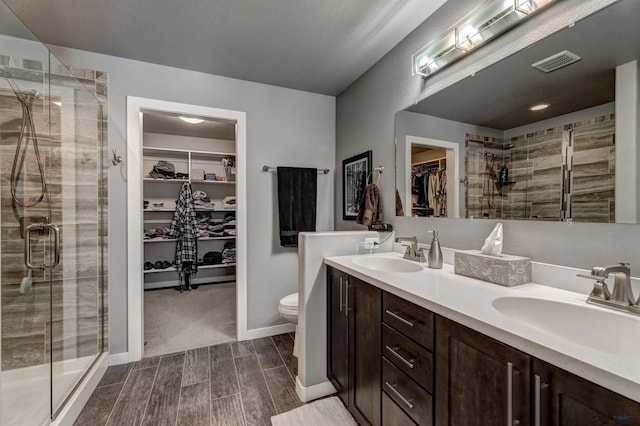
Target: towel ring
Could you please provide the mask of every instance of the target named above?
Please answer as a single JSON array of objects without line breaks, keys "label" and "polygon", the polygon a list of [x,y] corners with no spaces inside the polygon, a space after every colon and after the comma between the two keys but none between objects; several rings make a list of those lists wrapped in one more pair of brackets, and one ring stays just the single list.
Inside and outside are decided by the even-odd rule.
[{"label": "towel ring", "polygon": [[368,184],[371,177],[372,178],[373,173],[376,172],[378,173],[376,182],[376,186],[378,185],[382,172],[383,174],[384,168],[383,166],[377,166],[379,167],[375,167],[367,176],[366,181]]}]

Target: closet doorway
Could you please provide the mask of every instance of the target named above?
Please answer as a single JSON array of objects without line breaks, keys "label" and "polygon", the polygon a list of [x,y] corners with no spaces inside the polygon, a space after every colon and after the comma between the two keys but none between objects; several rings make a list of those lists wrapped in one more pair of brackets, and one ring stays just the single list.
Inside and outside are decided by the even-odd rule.
[{"label": "closet doorway", "polygon": [[459,144],[451,142],[413,136],[406,136],[404,148],[405,157],[404,164],[404,176],[398,176],[398,188],[404,183],[404,199],[408,200],[404,215],[418,217],[439,217],[458,218],[460,214],[459,172],[461,161]]},{"label": "closet doorway", "polygon": [[[245,141],[245,114],[240,112],[137,98],[128,98],[128,144],[130,149],[128,165],[129,259],[129,360],[169,353],[243,339],[246,333],[246,263],[244,194],[246,190],[243,172]],[[194,236],[188,242],[181,238],[182,234]]]}]

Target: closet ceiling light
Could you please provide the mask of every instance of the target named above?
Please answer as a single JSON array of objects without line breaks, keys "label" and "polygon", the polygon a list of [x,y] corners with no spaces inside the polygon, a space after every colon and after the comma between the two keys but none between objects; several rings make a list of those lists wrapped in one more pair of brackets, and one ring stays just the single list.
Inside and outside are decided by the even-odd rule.
[{"label": "closet ceiling light", "polygon": [[443,68],[447,65],[455,61],[489,40],[498,36],[517,24],[538,10],[552,3],[555,0],[487,0],[467,16],[459,21],[442,35],[429,43],[413,56],[413,74],[426,77]]},{"label": "closet ceiling light", "polygon": [[534,105],[529,108],[532,111],[538,111],[543,110],[549,107],[550,105],[551,104],[541,103],[543,104],[538,104]]},{"label": "closet ceiling light", "polygon": [[205,121],[203,119],[188,117],[180,116],[179,119],[191,124],[199,124]]}]

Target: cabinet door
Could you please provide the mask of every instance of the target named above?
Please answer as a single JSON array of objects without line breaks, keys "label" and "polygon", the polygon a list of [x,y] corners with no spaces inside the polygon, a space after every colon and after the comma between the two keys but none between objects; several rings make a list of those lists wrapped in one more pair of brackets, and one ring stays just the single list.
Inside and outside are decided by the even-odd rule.
[{"label": "cabinet door", "polygon": [[533,424],[537,426],[571,426],[575,425],[594,426],[619,424],[640,425],[640,404],[635,402],[586,380],[539,360],[533,359]]},{"label": "cabinet door", "polygon": [[436,414],[436,425],[467,425],[471,426],[484,425],[519,425],[529,425],[529,379],[530,373],[529,356],[490,338],[437,315],[436,322]]},{"label": "cabinet door", "polygon": [[338,392],[338,396],[342,399],[343,403],[348,406],[349,370],[348,366],[349,356],[349,346],[348,342],[349,336],[349,321],[346,303],[346,291],[348,284],[348,276],[340,271],[331,267],[327,267],[327,345],[328,349],[327,360],[327,373],[328,377]]},{"label": "cabinet door", "polygon": [[350,335],[349,341],[352,352],[352,376],[353,380],[351,405],[353,414],[360,424],[381,425],[381,320],[382,294],[381,289],[349,276],[350,284],[348,288],[351,320]]}]

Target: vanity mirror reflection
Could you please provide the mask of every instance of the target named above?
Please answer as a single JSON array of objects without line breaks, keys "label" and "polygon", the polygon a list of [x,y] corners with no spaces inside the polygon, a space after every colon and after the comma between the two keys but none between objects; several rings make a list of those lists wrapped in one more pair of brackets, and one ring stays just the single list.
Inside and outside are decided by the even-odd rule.
[{"label": "vanity mirror reflection", "polygon": [[640,223],[640,87],[638,65],[640,53],[640,0],[620,0],[611,5],[485,69],[454,84],[397,113],[395,119],[396,145],[396,186],[404,215],[418,217],[478,218],[614,223]]}]

